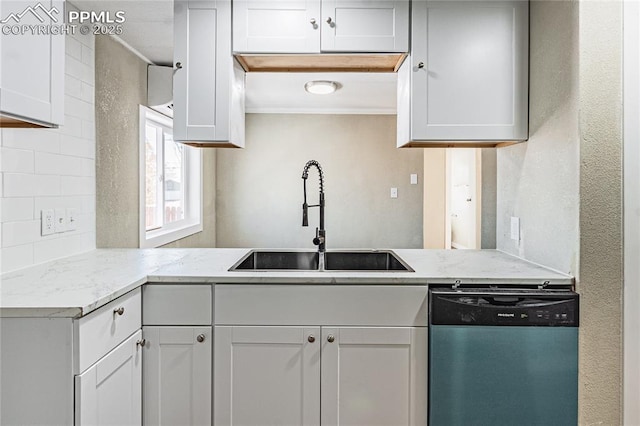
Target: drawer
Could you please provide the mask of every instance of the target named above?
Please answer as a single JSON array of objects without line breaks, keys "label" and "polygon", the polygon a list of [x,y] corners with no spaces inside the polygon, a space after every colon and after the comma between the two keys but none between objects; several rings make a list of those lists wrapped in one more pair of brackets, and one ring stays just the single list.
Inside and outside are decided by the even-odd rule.
[{"label": "drawer", "polygon": [[114,300],[95,311],[75,321],[74,328],[77,356],[75,360],[75,374],[81,373],[134,333],[141,328],[141,290],[138,288]]},{"label": "drawer", "polygon": [[215,325],[283,325],[388,326],[427,326],[427,287],[423,286],[313,285],[215,285]]},{"label": "drawer", "polygon": [[212,325],[212,284],[197,285],[167,284],[153,284],[143,286],[143,324],[147,326],[152,325],[168,325],[172,326],[187,325]]}]

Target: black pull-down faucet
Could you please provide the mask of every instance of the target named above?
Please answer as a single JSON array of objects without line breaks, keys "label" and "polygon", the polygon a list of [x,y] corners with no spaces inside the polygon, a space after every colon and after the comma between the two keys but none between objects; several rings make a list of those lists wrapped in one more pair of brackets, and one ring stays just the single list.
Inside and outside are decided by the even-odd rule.
[{"label": "black pull-down faucet", "polygon": [[[303,209],[302,226],[308,226],[308,207],[319,207],[319,227],[316,228],[316,235],[312,242],[318,247],[320,266],[322,270],[324,263],[324,253],[326,249],[325,241],[326,233],[324,226],[324,211],[325,205],[324,182],[324,177],[322,169],[319,163],[315,160],[309,160],[304,167],[302,175],[304,192],[304,200],[302,208]],[[307,181],[309,168],[314,166],[318,169],[319,175],[319,203],[315,205],[307,205],[307,198],[306,183]]]}]

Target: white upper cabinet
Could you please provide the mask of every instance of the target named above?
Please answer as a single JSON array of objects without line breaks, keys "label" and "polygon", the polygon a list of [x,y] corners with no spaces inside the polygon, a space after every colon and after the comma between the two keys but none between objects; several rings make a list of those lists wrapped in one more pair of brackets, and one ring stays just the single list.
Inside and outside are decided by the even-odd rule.
[{"label": "white upper cabinet", "polygon": [[409,0],[390,1],[376,0],[322,0],[322,16],[321,47],[322,51],[333,52],[407,52],[409,48]]},{"label": "white upper cabinet", "polygon": [[[28,25],[61,25],[64,21],[64,1],[54,0],[45,0],[37,4],[18,0],[1,0],[0,5],[0,20],[9,19],[3,26],[3,30],[0,34],[0,127],[24,127],[35,126],[54,127],[63,123],[64,113],[64,86],[65,34],[33,34],[29,31],[18,34],[6,33],[12,26],[18,30]],[[21,14],[28,7],[32,8],[32,13]]]},{"label": "white upper cabinet", "polygon": [[522,141],[528,139],[528,1],[415,1],[412,8],[412,52],[399,71],[398,98],[398,145],[427,145],[440,142],[478,142],[496,145],[502,142]]},{"label": "white upper cabinet", "polygon": [[409,22],[409,0],[388,1],[366,0],[238,0],[233,2],[233,17],[234,53],[309,53],[332,52],[408,52]]},{"label": "white upper cabinet", "polygon": [[244,146],[244,96],[245,78],[244,71],[235,61],[231,53],[231,7],[230,0],[209,0],[205,1],[177,0],[174,6],[174,56],[176,69],[174,75],[174,140],[197,146]]},{"label": "white upper cabinet", "polygon": [[240,0],[233,2],[233,37],[234,43],[233,50],[239,52],[296,53],[313,53],[320,51],[320,4],[318,0],[298,0],[276,1],[254,0]]}]

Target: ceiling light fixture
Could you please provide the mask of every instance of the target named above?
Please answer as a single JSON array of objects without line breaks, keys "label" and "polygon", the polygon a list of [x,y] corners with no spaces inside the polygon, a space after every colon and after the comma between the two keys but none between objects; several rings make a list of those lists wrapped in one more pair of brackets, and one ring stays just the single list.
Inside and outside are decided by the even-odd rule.
[{"label": "ceiling light fixture", "polygon": [[330,94],[334,92],[339,88],[338,83],[331,81],[318,80],[316,81],[310,81],[305,84],[305,90],[310,93],[315,94]]}]

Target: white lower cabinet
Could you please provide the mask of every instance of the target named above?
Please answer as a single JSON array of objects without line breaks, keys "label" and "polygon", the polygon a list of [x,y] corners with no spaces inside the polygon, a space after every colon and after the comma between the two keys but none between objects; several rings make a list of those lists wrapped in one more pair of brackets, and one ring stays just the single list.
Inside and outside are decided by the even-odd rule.
[{"label": "white lower cabinet", "polygon": [[212,383],[212,327],[192,327],[144,326],[143,331],[145,340],[144,355],[144,424],[149,426],[190,425],[211,425]]},{"label": "white lower cabinet", "polygon": [[427,425],[427,329],[422,327],[315,327],[215,326],[215,382],[214,425]]},{"label": "white lower cabinet", "polygon": [[84,426],[89,425],[140,425],[142,417],[142,356],[140,346],[143,331],[139,330],[81,374],[75,377],[75,424]]},{"label": "white lower cabinet", "polygon": [[272,327],[268,326],[246,327],[221,326],[215,328],[215,358],[214,425],[302,425],[307,426],[320,425],[320,327]]},{"label": "white lower cabinet", "polygon": [[335,425],[427,425],[427,327],[354,327],[322,328],[321,377],[321,425]]}]

